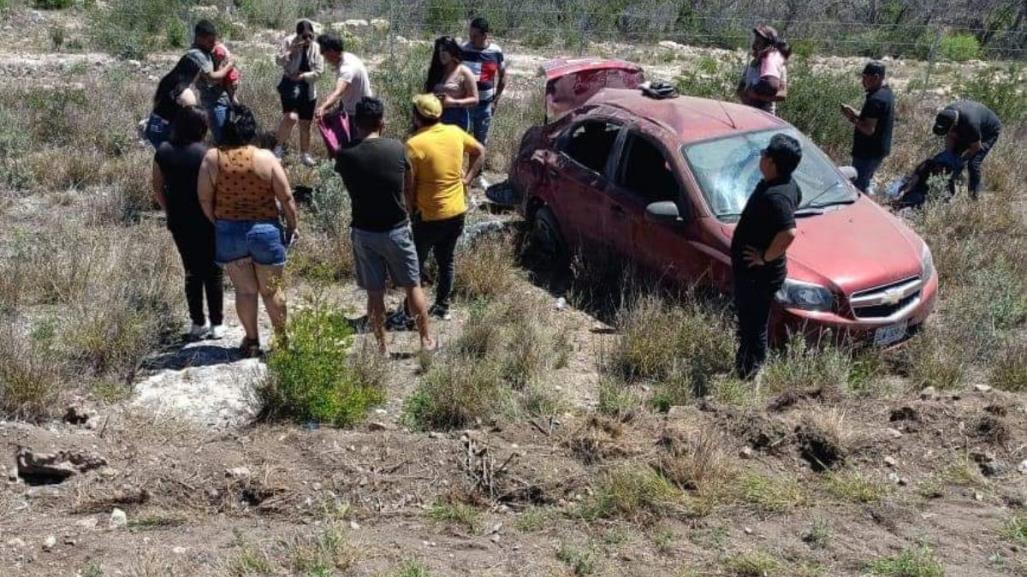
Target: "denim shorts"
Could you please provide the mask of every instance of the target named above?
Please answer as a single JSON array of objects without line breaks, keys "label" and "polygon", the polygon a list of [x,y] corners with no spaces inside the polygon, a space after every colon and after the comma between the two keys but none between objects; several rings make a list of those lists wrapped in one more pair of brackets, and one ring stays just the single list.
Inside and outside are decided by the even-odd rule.
[{"label": "denim shorts", "polygon": [[382,291],[386,289],[387,274],[391,277],[395,286],[403,288],[419,286],[420,278],[418,260],[411,229],[407,223],[390,231],[382,232],[372,232],[355,228],[351,228],[351,237],[356,266],[357,283],[360,288],[370,291]]},{"label": "denim shorts", "polygon": [[144,134],[146,138],[155,148],[159,148],[161,144],[170,138],[170,122],[155,114],[151,114],[147,121]]},{"label": "denim shorts", "polygon": [[218,264],[223,266],[242,259],[251,258],[255,264],[267,266],[283,266],[286,262],[286,249],[284,244],[282,225],[276,220],[227,220],[217,219],[215,225],[216,240],[215,247],[215,259]]}]

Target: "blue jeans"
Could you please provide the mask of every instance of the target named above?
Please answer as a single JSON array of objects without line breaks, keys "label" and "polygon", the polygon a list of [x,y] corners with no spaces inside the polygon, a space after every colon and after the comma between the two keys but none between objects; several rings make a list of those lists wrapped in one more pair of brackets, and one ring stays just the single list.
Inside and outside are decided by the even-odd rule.
[{"label": "blue jeans", "polygon": [[867,194],[869,189],[874,175],[884,160],[884,156],[875,158],[869,157],[853,157],[852,161],[853,165],[857,172],[857,176],[854,182],[856,188]]},{"label": "blue jeans", "polygon": [[443,124],[457,126],[466,132],[470,133],[470,120],[468,108],[456,107],[444,108],[440,121]]},{"label": "blue jeans", "polygon": [[477,141],[483,145],[487,144],[493,113],[493,104],[490,102],[482,103],[469,109],[470,115],[471,133]]},{"label": "blue jeans", "polygon": [[151,114],[147,122],[144,134],[147,140],[157,149],[163,142],[169,141],[171,129],[169,122],[156,114]]},{"label": "blue jeans", "polygon": [[976,199],[979,191],[982,185],[983,177],[982,165],[985,159],[998,140],[999,136],[998,133],[991,138],[982,142],[982,149],[972,157],[965,161],[959,166],[958,171],[954,176],[957,177],[961,176],[964,166],[968,169],[969,177],[968,190],[972,198]]},{"label": "blue jeans", "polygon": [[222,142],[223,130],[228,118],[229,105],[220,103],[206,106],[208,114],[209,127],[215,144],[219,144]]},{"label": "blue jeans", "polygon": [[267,266],[283,266],[286,262],[286,251],[281,224],[277,219],[261,220],[231,220],[217,219],[215,223],[215,262],[223,266],[245,258],[251,258],[255,264]]}]

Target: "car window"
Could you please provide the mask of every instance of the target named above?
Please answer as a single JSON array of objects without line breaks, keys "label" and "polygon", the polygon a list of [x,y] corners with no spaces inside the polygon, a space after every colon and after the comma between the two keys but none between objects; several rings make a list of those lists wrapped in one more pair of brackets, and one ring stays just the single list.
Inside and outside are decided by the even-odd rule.
[{"label": "car window", "polygon": [[812,208],[851,202],[856,199],[856,193],[850,188],[824,153],[794,128],[782,131],[774,130],[739,134],[683,147],[683,153],[692,170],[713,213],[719,218],[734,218],[740,215],[749,196],[762,177],[759,168],[760,155],[773,135],[782,132],[798,139],[802,146],[803,159],[793,175],[802,192],[802,202],[799,208]]},{"label": "car window", "polygon": [[677,201],[680,196],[680,190],[671,165],[667,160],[663,151],[657,144],[636,134],[631,134],[625,147],[625,154],[621,157],[618,184],[624,189],[640,197],[646,204],[662,201]]},{"label": "car window", "polygon": [[562,151],[578,163],[600,174],[604,174],[606,164],[617,138],[620,129],[619,125],[604,121],[587,121],[571,129],[570,133],[564,138]]}]

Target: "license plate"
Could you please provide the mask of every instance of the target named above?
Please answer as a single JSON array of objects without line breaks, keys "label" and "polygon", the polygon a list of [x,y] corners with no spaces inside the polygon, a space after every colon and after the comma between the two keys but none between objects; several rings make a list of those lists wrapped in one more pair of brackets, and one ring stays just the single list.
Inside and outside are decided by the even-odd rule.
[{"label": "license plate", "polygon": [[897,324],[879,328],[875,331],[874,338],[874,346],[886,346],[897,342],[901,340],[906,336],[908,327],[908,320]]}]

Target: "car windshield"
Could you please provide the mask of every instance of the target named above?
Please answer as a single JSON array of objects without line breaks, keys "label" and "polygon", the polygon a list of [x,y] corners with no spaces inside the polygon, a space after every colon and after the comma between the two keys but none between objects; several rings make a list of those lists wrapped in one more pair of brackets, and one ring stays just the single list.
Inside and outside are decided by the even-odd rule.
[{"label": "car windshield", "polygon": [[705,198],[716,217],[730,220],[739,217],[749,196],[762,177],[759,168],[760,155],[774,134],[783,133],[794,137],[801,142],[804,154],[801,163],[793,175],[802,192],[802,201],[798,210],[809,210],[853,202],[857,195],[846,183],[826,155],[795,129],[787,129],[745,133],[682,147],[682,151],[699,183]]}]

